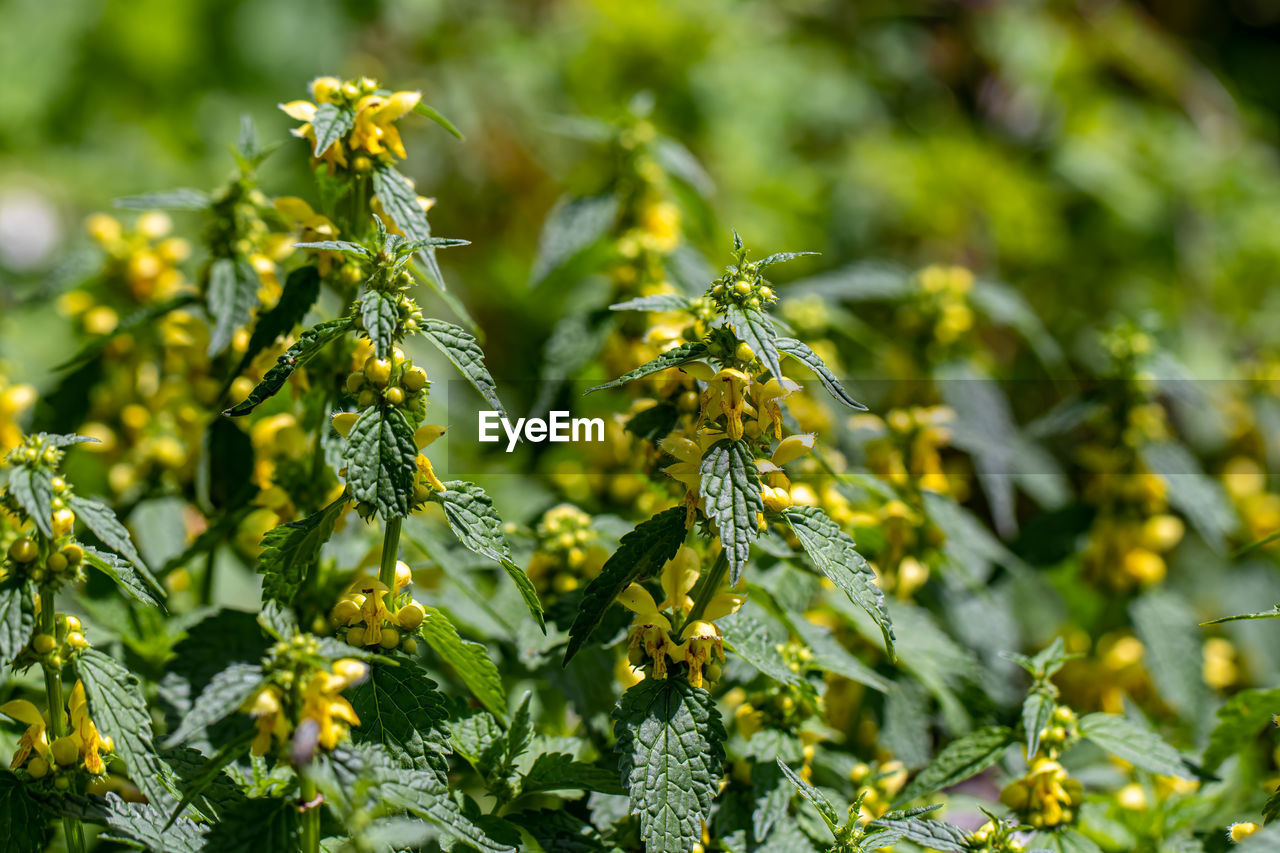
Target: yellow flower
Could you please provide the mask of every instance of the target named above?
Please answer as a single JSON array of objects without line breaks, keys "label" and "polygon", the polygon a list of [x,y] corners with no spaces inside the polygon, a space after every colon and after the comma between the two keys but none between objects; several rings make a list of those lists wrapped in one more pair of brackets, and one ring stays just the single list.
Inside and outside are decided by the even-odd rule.
[{"label": "yellow flower", "polygon": [[0,375],[0,455],[4,454],[21,443],[23,432],[17,421],[19,417],[33,406],[36,400],[36,391],[33,386],[26,384],[9,384],[6,378]]},{"label": "yellow flower", "polygon": [[251,751],[256,755],[264,755],[270,749],[273,735],[280,740],[288,739],[293,727],[283,711],[281,700],[282,693],[279,687],[269,684],[263,686],[243,703],[241,709],[255,719],[257,733],[251,744]]},{"label": "yellow flower", "polygon": [[689,681],[692,686],[700,688],[704,686],[703,667],[712,661],[713,656],[724,662],[723,640],[720,629],[710,621],[700,620],[687,625],[687,640],[670,650],[669,654],[673,660],[685,662],[689,668]]},{"label": "yellow flower", "polygon": [[419,102],[421,97],[419,92],[401,91],[388,96],[373,94],[365,96],[356,105],[356,117],[350,136],[352,148],[362,148],[373,156],[388,150],[402,160],[407,156],[398,132],[392,123],[412,111]]},{"label": "yellow flower", "polygon": [[106,769],[100,751],[110,752],[114,748],[110,738],[102,738],[89,714],[83,681],[77,680],[70,697],[69,708],[73,735],[86,771],[94,775],[102,775]]},{"label": "yellow flower", "polygon": [[320,746],[326,749],[333,749],[339,741],[345,738],[351,725],[359,725],[360,721],[349,701],[340,695],[341,691],[363,679],[367,673],[367,667],[356,659],[341,659],[335,663],[332,672],[320,671],[311,676],[303,692],[303,707],[300,722],[311,721],[317,726],[317,740]]},{"label": "yellow flower", "polygon": [[736,441],[741,439],[743,435],[742,417],[749,407],[744,391],[751,384],[751,378],[741,371],[733,368],[725,368],[716,373],[703,393],[702,399],[704,415],[711,419],[724,415],[727,423],[726,431],[730,438]]},{"label": "yellow flower", "polygon": [[11,763],[11,769],[22,767],[33,754],[48,764],[52,762],[52,755],[47,733],[48,721],[31,702],[19,699],[11,701],[0,707],[0,712],[17,721],[26,724],[27,728],[21,737],[18,748]]}]

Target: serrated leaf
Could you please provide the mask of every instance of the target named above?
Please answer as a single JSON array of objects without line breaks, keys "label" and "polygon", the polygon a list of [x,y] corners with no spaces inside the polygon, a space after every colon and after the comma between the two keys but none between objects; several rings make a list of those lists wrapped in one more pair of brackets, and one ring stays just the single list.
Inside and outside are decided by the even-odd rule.
[{"label": "serrated leaf", "polygon": [[1047,727],[1052,717],[1056,705],[1054,697],[1045,689],[1038,687],[1032,689],[1023,703],[1021,716],[1026,746],[1026,755],[1029,760],[1036,753],[1040,740],[1042,731]]},{"label": "serrated leaf", "polygon": [[869,615],[880,629],[889,655],[894,655],[894,632],[881,589],[876,584],[874,572],[856,550],[854,540],[818,508],[806,506],[791,506],[783,513],[805,551],[820,571],[848,596],[850,600]]},{"label": "serrated leaf", "polygon": [[274,599],[265,599],[257,616],[256,621],[260,628],[277,642],[290,640],[299,633],[299,627],[296,616],[291,607],[285,605]]},{"label": "serrated leaf", "polygon": [[516,585],[521,597],[541,628],[545,633],[545,618],[536,590],[524,570],[513,562],[502,531],[502,522],[486,493],[473,483],[461,481],[445,482],[446,492],[433,494],[432,498],[441,504],[451,528],[463,546],[472,552],[498,562]]},{"label": "serrated leaf", "polygon": [[826,796],[818,789],[809,783],[787,765],[780,757],[775,761],[782,772],[795,788],[797,792],[815,808],[829,829],[834,833],[841,822],[839,814]]},{"label": "serrated leaf", "polygon": [[484,363],[484,354],[475,338],[460,327],[438,319],[426,318],[420,325],[422,333],[455,367],[490,406],[505,418],[505,410],[497,394],[496,385]]},{"label": "serrated leaf", "polygon": [[367,248],[358,243],[347,241],[330,240],[327,241],[301,242],[292,244],[294,248],[313,249],[311,250],[336,252],[363,259],[371,258],[371,254]]},{"label": "serrated leaf", "polygon": [[[409,240],[430,240],[432,236],[426,211],[418,204],[418,194],[409,181],[391,166],[382,164],[373,173],[374,193],[386,212]],[[444,289],[444,280],[436,259],[434,248],[421,251],[418,256],[424,266],[427,277]]]},{"label": "serrated leaf", "polygon": [[1061,828],[1054,831],[1041,831],[1030,838],[1026,843],[1029,851],[1045,851],[1045,853],[1102,853],[1101,848],[1087,837],[1072,829]]},{"label": "serrated leaf", "polygon": [[1255,739],[1259,733],[1271,725],[1273,716],[1280,710],[1280,687],[1268,689],[1252,688],[1243,690],[1235,694],[1217,710],[1214,728],[1210,731],[1209,742],[1204,754],[1203,769],[1208,772],[1213,772],[1227,759],[1238,752]]},{"label": "serrated leaf", "polygon": [[883,819],[872,822],[872,826],[885,826],[900,834],[899,836],[930,850],[943,851],[956,851],[962,853],[971,849],[965,831],[955,826],[939,820],[927,820],[914,817],[909,817],[898,820],[889,820]]},{"label": "serrated leaf", "polygon": [[10,471],[8,483],[8,492],[31,519],[43,536],[50,539],[54,538],[52,526],[53,473],[42,467],[33,467],[26,465],[18,465]]},{"label": "serrated leaf", "polygon": [[763,269],[776,264],[786,262],[793,259],[805,256],[815,256],[821,253],[810,251],[802,251],[800,252],[787,252],[775,253],[766,257],[755,263],[756,269]]},{"label": "serrated leaf", "polygon": [[[242,732],[218,750],[216,754],[201,765],[197,771],[182,779],[182,795],[175,807],[171,809],[164,828],[177,821],[188,805],[194,802],[223,778],[223,771],[237,760],[250,753],[253,739],[257,736],[256,727],[246,727]],[[235,799],[227,799],[227,804],[233,804]],[[240,789],[234,789],[238,794]]]},{"label": "serrated leaf", "polygon": [[399,764],[406,768],[430,773],[443,782],[448,773],[445,699],[434,682],[417,663],[402,659],[397,666],[376,663],[372,666],[369,678],[349,691],[348,697],[362,724],[352,729],[352,737],[357,743],[378,744]]},{"label": "serrated leaf", "polygon": [[621,538],[618,549],[608,559],[597,576],[591,580],[585,590],[569,632],[569,637],[563,662],[567,664],[590,636],[616,598],[631,583],[656,574],[675,556],[687,533],[684,522],[685,509],[675,506],[652,517]]},{"label": "serrated leaf", "polygon": [[680,345],[661,354],[647,363],[630,371],[615,379],[588,389],[585,393],[589,394],[596,391],[617,387],[643,377],[706,357],[709,352],[708,345],[699,341],[691,341]]},{"label": "serrated leaf", "polygon": [[616,853],[619,848],[606,844],[597,830],[588,823],[561,809],[543,809],[534,811],[523,811],[507,815],[506,819],[529,833],[543,853]]},{"label": "serrated leaf", "polygon": [[208,274],[207,307],[214,326],[207,351],[210,356],[216,356],[226,349],[237,329],[248,324],[259,301],[258,295],[260,283],[257,271],[244,257],[228,258],[222,257],[213,261]]},{"label": "serrated leaf", "polygon": [[290,800],[271,798],[245,799],[226,811],[210,829],[203,850],[221,853],[263,853],[267,851],[290,851],[299,849],[301,823],[296,803]]},{"label": "serrated leaf", "polygon": [[136,548],[126,527],[120,522],[111,508],[99,500],[73,495],[67,502],[80,521],[84,523],[95,536],[111,549],[129,560],[158,595],[163,595],[163,590],[147,568]]},{"label": "serrated leaf", "polygon": [[347,468],[347,485],[354,499],[374,504],[382,518],[403,517],[410,513],[417,470],[415,459],[417,452],[413,429],[403,412],[393,407],[374,406],[364,410],[351,427],[343,453],[343,460]]},{"label": "serrated leaf", "polygon": [[163,607],[162,599],[152,586],[156,581],[144,575],[131,564],[114,554],[102,551],[87,545],[82,545],[85,562],[107,575],[124,591],[140,603],[154,607]]},{"label": "serrated leaf", "polygon": [[5,848],[13,853],[35,853],[46,849],[51,835],[50,815],[30,794],[25,783],[7,769],[0,769],[0,827],[3,827]]},{"label": "serrated leaf", "polygon": [[34,606],[27,582],[15,575],[0,581],[0,685],[7,680],[12,661],[29,644],[34,628]]},{"label": "serrated leaf", "polygon": [[283,336],[288,334],[303,321],[318,298],[320,291],[320,275],[317,266],[309,265],[295,269],[288,275],[279,300],[271,309],[258,315],[247,349],[236,371],[240,374],[256,356]]},{"label": "serrated leaf", "polygon": [[1270,610],[1222,617],[1200,623],[1202,626],[1206,626],[1230,622],[1280,618],[1280,605],[1276,605]]},{"label": "serrated leaf", "polygon": [[725,320],[739,339],[748,345],[772,376],[779,378],[783,376],[776,341],[777,333],[771,319],[761,311],[742,307],[731,302],[726,309]]},{"label": "serrated leaf", "polygon": [[263,596],[287,604],[291,603],[298,590],[318,564],[322,548],[332,535],[335,523],[345,512],[348,499],[344,493],[330,505],[301,520],[280,525],[268,531],[263,537],[255,571],[263,576]]},{"label": "serrated leaf", "polygon": [[906,802],[952,786],[973,776],[1000,760],[1010,745],[1016,742],[1010,729],[1003,726],[989,726],[964,735],[951,742],[936,755],[932,762],[907,784],[895,799],[895,803]]},{"label": "serrated leaf", "polygon": [[787,816],[787,807],[796,791],[778,764],[765,761],[755,761],[750,770],[752,811],[751,818],[751,836],[758,844],[770,839],[769,836],[775,824]]},{"label": "serrated leaf", "polygon": [[148,803],[126,802],[113,792],[108,792],[105,798],[101,816],[107,827],[99,836],[100,839],[121,842],[130,846],[139,845],[148,850],[161,851],[165,853],[197,853],[204,849],[204,836],[209,827],[197,824],[188,819],[169,822],[168,817],[158,806]]},{"label": "serrated leaf", "polygon": [[688,297],[677,294],[657,294],[648,296],[640,297],[609,305],[610,311],[635,311],[668,312],[685,311],[691,309],[692,303]]},{"label": "serrated leaf", "polygon": [[166,748],[180,745],[237,710],[264,682],[265,676],[261,666],[256,664],[232,663],[212,679],[196,700],[178,728],[165,741]]},{"label": "serrated leaf", "polygon": [[176,797],[171,771],[157,755],[153,741],[151,718],[137,678],[120,663],[98,650],[93,648],[83,651],[75,660],[75,670],[84,684],[91,717],[102,734],[113,739],[116,752],[125,763],[131,780],[152,803],[158,804]]},{"label": "serrated leaf", "polygon": [[826,390],[838,401],[851,408],[865,411],[867,407],[853,398],[845,389],[828,366],[809,346],[798,340],[788,337],[777,337],[775,341],[778,350],[796,359],[813,371]]},{"label": "serrated leaf", "polygon": [[367,290],[361,298],[360,306],[361,318],[366,332],[378,358],[387,358],[394,343],[394,334],[399,321],[399,309],[395,298],[377,291]]},{"label": "serrated leaf", "polygon": [[483,644],[463,639],[447,616],[435,607],[425,606],[426,615],[419,630],[422,637],[443,661],[450,666],[463,682],[489,711],[499,718],[505,718],[506,706],[506,696],[497,667]]},{"label": "serrated leaf", "polygon": [[778,647],[782,638],[774,637],[761,622],[741,610],[718,619],[716,624],[722,629],[726,646],[758,671],[777,682],[798,687],[804,680],[786,664]]},{"label": "serrated leaf", "polygon": [[537,757],[520,784],[521,795],[550,791],[583,790],[613,795],[621,795],[626,793],[620,785],[616,769],[603,767],[575,760],[572,756],[562,753],[545,753]]},{"label": "serrated leaf", "polygon": [[424,116],[434,122],[452,135],[457,139],[461,141],[464,137],[451,121],[438,111],[426,103],[419,101],[414,107],[414,112]]},{"label": "serrated leaf", "polygon": [[731,585],[736,585],[748,563],[751,544],[759,534],[758,515],[764,511],[759,475],[751,450],[745,442],[725,439],[715,442],[703,455],[699,465],[700,495],[704,501],[704,511],[717,531],[729,563]]},{"label": "serrated leaf", "polygon": [[354,125],[355,115],[354,110],[331,103],[325,103],[318,106],[311,123],[314,134],[313,156],[319,158],[333,144],[348,134]]},{"label": "serrated leaf", "polygon": [[54,367],[56,371],[68,370],[79,367],[99,357],[108,344],[119,336],[140,328],[151,325],[161,318],[176,310],[196,302],[198,297],[193,293],[184,293],[170,299],[142,307],[118,323],[110,333],[94,337],[70,358]]},{"label": "serrated leaf", "polygon": [[281,389],[290,375],[298,368],[306,364],[326,346],[353,327],[349,317],[315,325],[301,334],[295,343],[282,354],[244,401],[225,411],[225,415],[233,417],[246,415]]},{"label": "serrated leaf", "polygon": [[724,757],[724,729],[713,700],[706,690],[692,687],[683,677],[673,676],[663,679],[648,679],[626,691],[614,713],[621,778],[629,793],[630,811],[639,817],[641,837],[650,853],[688,853],[699,841],[719,785]]},{"label": "serrated leaf", "polygon": [[1145,647],[1144,663],[1162,699],[1182,717],[1197,726],[1202,722],[1211,700],[1209,689],[1204,680],[1202,641],[1195,627],[1196,612],[1177,594],[1167,590],[1152,590],[1145,593],[1130,605],[1130,614],[1136,635]]},{"label": "serrated leaf", "polygon": [[603,239],[613,227],[617,219],[620,203],[617,196],[609,194],[584,198],[565,197],[559,200],[545,218],[539,239],[537,253],[531,273],[530,286],[537,286],[565,267]]},{"label": "serrated leaf", "polygon": [[1134,765],[1159,775],[1176,776],[1187,779],[1196,778],[1189,771],[1176,750],[1154,733],[1139,726],[1123,716],[1098,712],[1082,717],[1078,723],[1081,735],[1105,751]]},{"label": "serrated leaf", "polygon": [[211,200],[208,194],[198,189],[179,188],[171,190],[116,198],[113,203],[116,208],[140,210],[203,210],[210,206]]}]

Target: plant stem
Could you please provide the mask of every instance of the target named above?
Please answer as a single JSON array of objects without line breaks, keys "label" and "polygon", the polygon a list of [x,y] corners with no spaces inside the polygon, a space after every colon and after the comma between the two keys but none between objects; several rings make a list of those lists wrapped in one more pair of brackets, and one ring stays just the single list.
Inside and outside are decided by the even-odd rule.
[{"label": "plant stem", "polygon": [[727,550],[722,549],[706,578],[693,607],[674,638],[674,642],[679,642],[683,634],[684,629],[690,624],[700,619],[721,585],[728,570]]},{"label": "plant stem", "polygon": [[[67,735],[67,723],[64,706],[60,667],[55,667],[46,660],[41,660],[41,666],[44,677],[50,728],[54,740]],[[40,633],[56,636],[55,593],[51,585],[43,585],[40,590]],[[62,823],[69,853],[84,853],[85,841],[81,824],[73,817],[62,817]]]},{"label": "plant stem", "polygon": [[200,600],[205,605],[211,605],[213,602],[213,597],[215,577],[215,561],[216,547],[208,552],[205,563],[205,570],[201,579],[201,593]]},{"label": "plant stem", "polygon": [[388,590],[390,595],[394,595],[395,583],[395,565],[397,561],[402,519],[398,517],[393,517],[386,520],[383,545],[379,575],[379,580]]},{"label": "plant stem", "polygon": [[300,790],[302,813],[302,819],[300,845],[301,853],[318,853],[320,838],[320,821],[321,811],[316,800],[317,792],[315,783],[306,773],[300,773]]}]

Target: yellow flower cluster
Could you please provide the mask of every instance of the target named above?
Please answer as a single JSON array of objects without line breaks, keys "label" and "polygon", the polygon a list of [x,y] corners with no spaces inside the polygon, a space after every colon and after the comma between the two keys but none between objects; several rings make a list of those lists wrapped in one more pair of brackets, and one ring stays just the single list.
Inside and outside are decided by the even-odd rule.
[{"label": "yellow flower cluster", "polygon": [[[189,284],[178,266],[190,256],[191,245],[182,238],[168,236],[173,229],[169,216],[161,212],[148,212],[140,215],[130,230],[115,217],[102,213],[92,214],[85,223],[88,233],[105,253],[104,276],[121,286],[113,287],[113,292],[128,296],[132,304],[143,305],[172,298]],[[78,316],[85,330],[94,335],[106,334],[115,329],[119,318],[112,309],[104,305],[95,306],[84,291],[73,291],[63,297],[64,306]]]},{"label": "yellow flower cluster", "polygon": [[974,275],[967,269],[955,266],[929,266],[917,273],[918,296],[911,305],[903,307],[899,322],[907,329],[923,327],[928,329],[934,341],[942,345],[952,345],[973,328],[974,315],[969,302],[969,294],[974,284]]},{"label": "yellow flower cluster", "polygon": [[48,715],[42,713],[29,701],[20,699],[11,701],[0,707],[1,713],[27,726],[11,764],[11,769],[25,768],[33,779],[42,779],[52,772],[57,776],[68,770],[83,770],[91,776],[101,776],[107,771],[102,753],[110,754],[113,750],[112,738],[102,737],[90,716],[83,683],[77,680],[68,700],[70,733],[50,741],[51,725]]},{"label": "yellow flower cluster", "polygon": [[1026,775],[1005,787],[1001,793],[1000,800],[1029,825],[1037,829],[1051,829],[1074,821],[1079,807],[1083,801],[1083,789],[1079,781],[1071,778],[1065,769],[1056,761],[1047,757],[1039,757],[1033,760]]},{"label": "yellow flower cluster", "polygon": [[968,837],[969,849],[975,853],[1024,853],[1026,845],[1016,837],[1013,824],[992,819],[985,823]]},{"label": "yellow flower cluster", "polygon": [[745,596],[727,591],[716,591],[695,621],[686,621],[696,604],[689,594],[700,576],[699,557],[692,548],[682,545],[676,555],[663,567],[660,584],[666,597],[658,603],[642,585],[633,583],[619,595],[618,602],[636,614],[628,634],[628,657],[633,670],[643,668],[655,679],[666,679],[670,667],[680,664],[686,665],[690,684],[696,687],[719,680],[724,659],[723,636],[715,620],[737,611],[745,600]]},{"label": "yellow flower cluster", "polygon": [[324,149],[315,159],[328,165],[331,171],[338,167],[364,173],[373,167],[374,161],[391,162],[393,158],[404,159],[407,155],[399,133],[394,123],[414,110],[420,101],[420,93],[412,91],[390,92],[380,89],[377,81],[366,77],[345,82],[333,77],[319,77],[311,82],[310,88],[314,101],[296,100],[280,105],[280,109],[292,118],[305,123],[292,131],[293,135],[309,140],[314,151],[317,121],[327,119],[321,113],[327,105],[350,112],[352,117],[348,130]]},{"label": "yellow flower cluster", "polygon": [[1133,474],[1115,473],[1099,475],[1086,489],[1086,498],[1102,508],[1092,527],[1083,556],[1086,573],[1096,581],[1115,590],[1126,590],[1138,586],[1149,586],[1164,579],[1167,569],[1164,554],[1172,550],[1183,538],[1185,527],[1180,518],[1169,513],[1164,480],[1156,475],[1141,471]]},{"label": "yellow flower cluster", "polygon": [[22,441],[23,431],[19,421],[35,404],[37,397],[35,387],[24,383],[13,383],[0,373],[0,455],[6,454]]},{"label": "yellow flower cluster", "polygon": [[858,788],[857,795],[864,795],[860,815],[864,820],[871,821],[881,817],[888,812],[894,799],[905,785],[909,774],[902,761],[892,760],[882,763],[858,763],[850,771],[850,779]]},{"label": "yellow flower cluster", "polygon": [[871,414],[855,414],[850,420],[850,428],[856,431],[871,431],[877,435],[866,443],[867,465],[871,471],[899,488],[908,487],[963,498],[967,490],[964,480],[954,472],[947,471],[943,463],[941,452],[951,441],[950,423],[954,421],[954,411],[944,406],[892,409],[883,419]]},{"label": "yellow flower cluster", "polygon": [[534,530],[537,546],[529,561],[527,573],[540,592],[549,588],[561,594],[575,590],[581,583],[597,575],[610,554],[592,525],[592,517],[570,503],[551,507],[539,520]]},{"label": "yellow flower cluster", "polygon": [[368,673],[368,665],[354,658],[342,658],[333,663],[331,670],[317,669],[294,676],[302,680],[297,702],[283,686],[273,682],[264,684],[242,704],[241,711],[254,718],[257,732],[251,746],[252,753],[263,756],[271,749],[273,741],[286,744],[296,733],[326,750],[331,750],[348,735],[350,726],[359,725],[360,721],[349,701],[341,695],[345,689],[364,680]]},{"label": "yellow flower cluster", "polygon": [[[1267,489],[1267,474],[1258,462],[1248,456],[1236,456],[1228,461],[1223,468],[1221,479],[1228,494],[1232,499],[1244,525],[1246,538],[1251,542],[1258,541],[1280,531],[1280,494]],[[1272,549],[1280,548],[1280,539],[1266,546]]]},{"label": "yellow flower cluster", "polygon": [[330,614],[330,622],[335,629],[345,630],[342,636],[348,644],[358,647],[374,646],[389,650],[399,647],[408,653],[416,652],[416,642],[412,637],[424,620],[425,608],[401,593],[412,583],[412,575],[409,565],[399,560],[395,567],[394,591],[389,590],[377,577],[365,575],[356,578],[335,605]]}]

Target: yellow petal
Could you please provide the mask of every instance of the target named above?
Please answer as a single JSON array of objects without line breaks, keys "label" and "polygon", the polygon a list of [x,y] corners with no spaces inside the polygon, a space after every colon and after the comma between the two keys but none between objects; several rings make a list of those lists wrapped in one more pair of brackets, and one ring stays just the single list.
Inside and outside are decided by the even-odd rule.
[{"label": "yellow petal", "polygon": [[420,449],[427,447],[439,438],[445,433],[447,428],[442,425],[436,425],[424,424],[415,432],[414,439],[416,446]]},{"label": "yellow petal", "polygon": [[710,622],[737,611],[746,600],[746,596],[734,593],[719,593],[713,597],[706,607],[703,616],[704,620]]},{"label": "yellow petal", "polygon": [[279,104],[279,108],[292,118],[296,120],[307,122],[313,121],[316,113],[316,105],[310,102],[301,100],[296,100],[287,103]]},{"label": "yellow petal", "polygon": [[772,456],[772,461],[777,465],[784,465],[799,458],[813,449],[815,441],[815,434],[799,434],[789,436],[781,441]]},{"label": "yellow petal", "polygon": [[333,101],[334,97],[341,88],[342,83],[338,78],[325,76],[314,79],[310,84],[310,88],[313,95],[319,103],[327,103]]},{"label": "yellow petal", "polygon": [[333,415],[332,423],[335,430],[343,437],[347,437],[353,425],[358,418],[358,414],[354,412],[344,412]]},{"label": "yellow petal", "polygon": [[296,197],[279,197],[274,202],[275,209],[282,215],[296,223],[304,223],[316,216],[312,207],[303,199]]},{"label": "yellow petal", "polygon": [[648,591],[638,584],[632,582],[618,597],[618,602],[628,609],[638,614],[657,614],[658,609],[655,601]]},{"label": "yellow petal", "polygon": [[0,706],[0,712],[31,727],[43,728],[45,724],[43,717],[35,705],[28,701],[19,699],[11,701]]},{"label": "yellow petal", "polygon": [[384,105],[378,109],[378,124],[384,124],[399,119],[414,109],[421,99],[420,91],[401,91],[393,94]]}]

